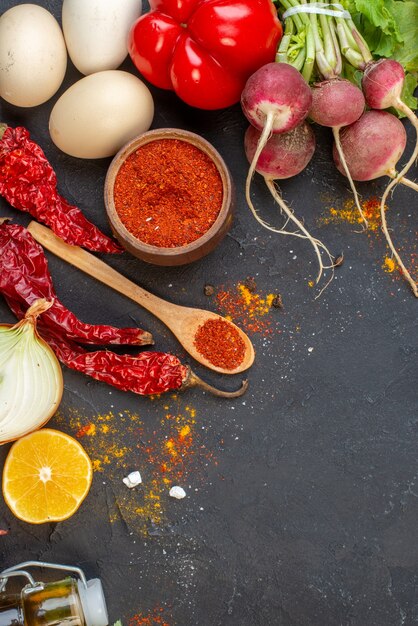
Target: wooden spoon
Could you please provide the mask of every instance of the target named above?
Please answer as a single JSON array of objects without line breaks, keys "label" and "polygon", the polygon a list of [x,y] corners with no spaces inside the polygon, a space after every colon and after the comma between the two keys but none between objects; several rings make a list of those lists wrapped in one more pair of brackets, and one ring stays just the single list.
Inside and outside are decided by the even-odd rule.
[{"label": "wooden spoon", "polygon": [[209,320],[226,319],[215,313],[205,310],[177,305],[164,300],[148,292],[122,275],[105,263],[80,247],[68,245],[48,228],[33,221],[27,226],[34,239],[52,253],[134,301],[149,311],[164,323],[173,333],[188,353],[200,363],[211,369],[224,374],[235,374],[246,370],[253,364],[255,356],[253,345],[247,335],[233,323],[228,321],[239,333],[245,345],[245,353],[242,363],[233,369],[226,369],[214,365],[201,354],[197,350],[194,344],[194,338],[199,327]]}]

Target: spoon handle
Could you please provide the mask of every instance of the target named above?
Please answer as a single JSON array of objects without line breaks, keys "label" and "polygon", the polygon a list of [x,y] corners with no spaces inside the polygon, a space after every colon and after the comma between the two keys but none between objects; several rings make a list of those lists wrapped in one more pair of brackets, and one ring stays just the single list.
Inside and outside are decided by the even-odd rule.
[{"label": "spoon handle", "polygon": [[[220,316],[210,311],[182,306],[168,302],[150,293],[128,279],[96,257],[78,246],[69,245],[59,238],[48,228],[32,220],[27,228],[38,243],[57,256],[137,303],[152,313],[170,329],[185,349],[194,359],[209,368],[224,374],[234,374],[246,370],[252,365],[255,356],[254,349],[250,340],[239,328],[235,326],[245,344],[246,351],[245,358],[235,369],[229,369],[214,364],[198,351],[193,341],[198,325],[210,319],[219,319]],[[233,326],[232,322],[228,322]]]},{"label": "spoon handle", "polygon": [[178,305],[168,302],[152,294],[125,277],[105,263],[90,253],[79,247],[68,244],[58,237],[48,228],[32,220],[27,228],[35,240],[52,253],[134,301],[149,311],[159,319],[167,324],[169,315],[178,314],[180,309],[185,309]]}]

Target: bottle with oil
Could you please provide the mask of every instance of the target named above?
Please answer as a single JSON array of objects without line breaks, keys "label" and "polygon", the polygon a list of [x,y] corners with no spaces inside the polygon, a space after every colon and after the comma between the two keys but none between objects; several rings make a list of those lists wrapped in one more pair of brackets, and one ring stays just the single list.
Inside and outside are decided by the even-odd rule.
[{"label": "bottle with oil", "polygon": [[[27,561],[4,571],[0,573],[0,626],[108,626],[108,619],[106,605],[100,579],[94,579],[87,581],[83,572],[79,568],[33,561]],[[79,579],[68,577],[55,582],[36,582],[27,569],[34,566],[62,570],[78,574]],[[9,577],[20,576],[26,577],[29,582],[21,589],[20,593],[7,594],[5,590]]]}]

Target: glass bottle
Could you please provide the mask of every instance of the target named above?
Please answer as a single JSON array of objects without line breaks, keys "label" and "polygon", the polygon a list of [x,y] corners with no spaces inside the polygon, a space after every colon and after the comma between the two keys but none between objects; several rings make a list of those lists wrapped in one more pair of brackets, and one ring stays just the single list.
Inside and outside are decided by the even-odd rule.
[{"label": "glass bottle", "polygon": [[[0,626],[108,626],[107,610],[100,579],[87,580],[80,569],[52,564],[29,561],[0,572]],[[24,569],[34,565],[38,566],[72,571],[79,574],[80,580],[70,577],[54,582],[36,582],[28,572]],[[8,580],[11,576],[25,576],[30,582],[21,589],[20,594],[6,594],[4,590]]]},{"label": "glass bottle", "polygon": [[7,595],[3,593],[0,596],[0,626],[24,626],[24,621],[21,603],[20,599],[20,595],[16,594],[12,595]]}]

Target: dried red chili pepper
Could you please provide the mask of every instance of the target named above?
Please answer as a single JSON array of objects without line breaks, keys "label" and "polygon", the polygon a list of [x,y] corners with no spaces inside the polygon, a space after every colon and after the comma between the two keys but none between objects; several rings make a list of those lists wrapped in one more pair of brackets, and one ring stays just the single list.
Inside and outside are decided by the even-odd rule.
[{"label": "dried red chili pepper", "polygon": [[29,231],[21,226],[7,223],[0,219],[0,292],[4,295],[9,306],[19,319],[23,317],[28,306],[39,297],[54,299],[54,303],[50,309],[43,314],[38,330],[43,338],[49,343],[62,363],[71,368],[126,391],[131,391],[142,395],[162,393],[169,390],[183,389],[190,386],[198,386],[220,397],[237,397],[246,391],[247,381],[236,392],[225,392],[208,385],[193,373],[188,366],[183,366],[175,356],[159,352],[144,352],[136,356],[115,354],[109,351],[100,351],[89,352],[75,342],[74,338],[83,343],[110,343],[143,344],[145,339],[150,341],[152,336],[139,329],[120,329],[109,326],[95,326],[82,323],[57,300],[42,247],[35,241]]},{"label": "dried red chili pepper", "polygon": [[82,214],[81,210],[75,206],[70,205],[57,191],[57,180],[56,175],[40,146],[31,140],[28,131],[22,127],[12,128],[0,123],[0,194],[15,208],[30,213],[35,219],[48,225],[55,233],[69,244],[82,246],[92,251],[115,253],[122,253],[122,248],[110,238],[104,234]]},{"label": "dried red chili pepper", "polygon": [[40,297],[55,301],[53,305],[43,316],[43,325],[58,332],[71,340],[76,340],[82,343],[141,345],[153,343],[151,334],[138,328],[118,328],[107,325],[94,325],[82,322],[60,302],[56,295],[46,258],[43,249],[34,239],[27,229],[17,224],[6,223],[7,220],[0,219],[0,292],[9,300],[25,305],[24,310]]},{"label": "dried red chili pepper", "polygon": [[[189,367],[182,364],[176,356],[167,353],[146,351],[134,356],[116,354],[110,351],[99,351],[89,352],[75,342],[61,336],[57,331],[47,327],[44,319],[37,324],[37,330],[54,351],[61,362],[70,368],[83,373],[97,380],[107,383],[124,391],[129,391],[142,395],[153,395],[176,390],[180,391],[193,386],[197,386],[219,397],[234,398],[244,394],[249,384],[245,380],[242,385],[237,391],[231,392],[222,391],[209,385],[198,377]],[[24,318],[25,311],[24,306],[10,298],[6,298],[9,306],[19,319]]]}]

